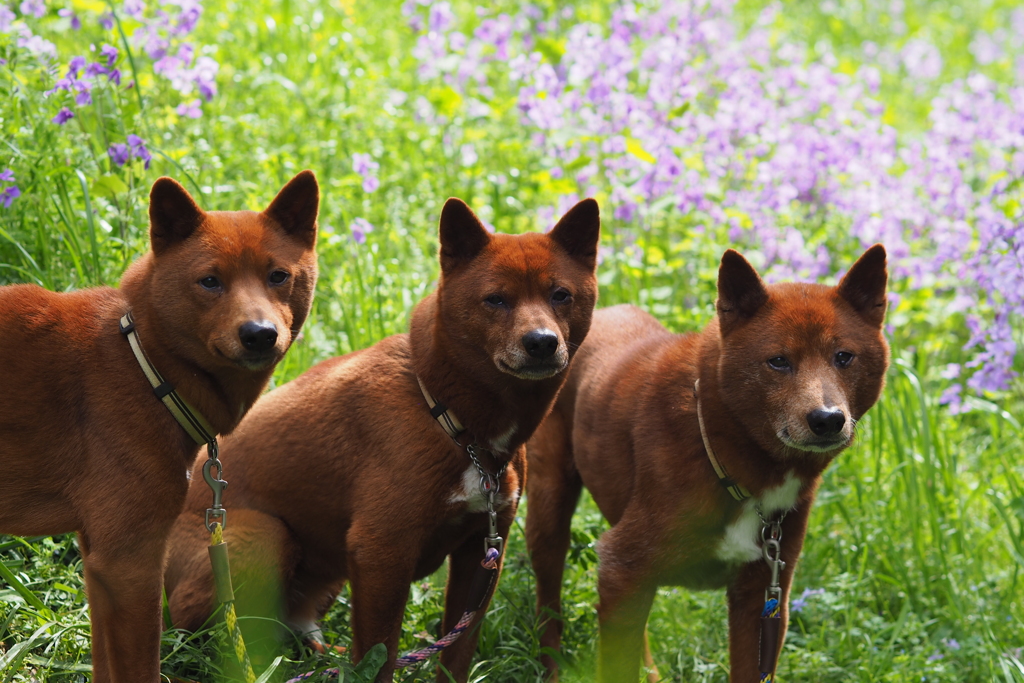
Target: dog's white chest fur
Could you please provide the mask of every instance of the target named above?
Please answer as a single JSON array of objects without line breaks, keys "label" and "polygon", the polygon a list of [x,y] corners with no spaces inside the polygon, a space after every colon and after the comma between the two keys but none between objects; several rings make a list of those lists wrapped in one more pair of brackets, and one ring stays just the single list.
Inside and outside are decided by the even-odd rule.
[{"label": "dog's white chest fur", "polygon": [[[473,513],[482,512],[487,509],[485,498],[480,485],[481,477],[480,473],[474,465],[470,464],[464,473],[460,485],[455,489],[448,502],[454,505],[465,503],[467,508],[467,512]],[[519,496],[518,491],[510,491],[500,490],[496,499],[496,509],[500,510],[509,504],[517,502]]]},{"label": "dog's white chest fur", "polygon": [[743,503],[742,511],[736,521],[726,527],[725,532],[715,551],[716,558],[726,563],[744,563],[754,561],[761,557],[760,536],[761,522],[756,509],[759,503],[763,514],[767,517],[778,511],[791,509],[795,504],[802,484],[801,480],[789,472],[782,484],[774,488],[765,490],[758,498],[749,499]]}]

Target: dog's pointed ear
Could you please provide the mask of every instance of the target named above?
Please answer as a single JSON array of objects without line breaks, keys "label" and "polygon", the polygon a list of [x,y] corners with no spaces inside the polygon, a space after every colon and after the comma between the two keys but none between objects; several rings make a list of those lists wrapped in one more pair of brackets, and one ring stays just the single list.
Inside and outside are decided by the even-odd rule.
[{"label": "dog's pointed ear", "polygon": [[862,255],[841,280],[836,289],[839,295],[854,307],[857,312],[867,321],[879,327],[883,324],[886,310],[887,268],[886,252],[882,244],[875,244]]},{"label": "dog's pointed ear", "polygon": [[319,189],[315,174],[309,170],[304,170],[291,179],[281,190],[263,213],[278,223],[284,231],[309,247],[315,246],[317,234],[317,218],[319,206]]},{"label": "dog's pointed ear", "polygon": [[598,204],[594,199],[588,198],[579,202],[566,213],[549,233],[550,238],[567,251],[569,255],[591,270],[596,268],[598,246],[600,234],[600,216]]},{"label": "dog's pointed ear", "polygon": [[716,304],[721,336],[725,336],[741,322],[753,316],[768,300],[768,293],[760,277],[748,261],[735,250],[729,249],[723,255],[719,271],[718,286],[718,297]]},{"label": "dog's pointed ear", "polygon": [[448,198],[442,210],[439,224],[440,258],[442,272],[448,272],[477,256],[490,241],[490,235],[472,210],[462,200],[455,198]]},{"label": "dog's pointed ear", "polygon": [[186,240],[201,224],[205,215],[182,185],[167,176],[157,179],[151,189],[149,213],[150,219],[150,239],[153,252],[158,256],[173,245]]}]

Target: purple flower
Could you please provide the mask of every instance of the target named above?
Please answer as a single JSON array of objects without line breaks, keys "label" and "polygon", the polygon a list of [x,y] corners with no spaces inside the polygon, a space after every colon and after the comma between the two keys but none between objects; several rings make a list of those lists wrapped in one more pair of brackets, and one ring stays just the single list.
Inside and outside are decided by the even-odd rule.
[{"label": "purple flower", "polygon": [[190,4],[186,5],[183,1],[182,6],[182,10],[178,17],[177,24],[174,29],[174,33],[178,35],[185,35],[193,31],[201,16],[202,8],[198,3]]},{"label": "purple flower", "polygon": [[0,182],[12,182],[16,179],[12,170],[8,168],[0,172]]},{"label": "purple flower", "polygon": [[68,68],[68,72],[67,76],[72,79],[77,78],[82,69],[86,66],[87,59],[83,56],[75,56],[69,61]]},{"label": "purple flower", "polygon": [[84,106],[88,105],[92,103],[92,98],[91,94],[87,90],[83,90],[76,95],[75,99],[75,103],[79,106]]},{"label": "purple flower", "polygon": [[957,414],[964,412],[963,407],[962,385],[959,383],[954,383],[945,389],[939,399],[939,404],[948,406],[951,414]]},{"label": "purple flower", "polygon": [[180,104],[176,108],[176,113],[180,116],[196,119],[202,117],[202,112],[200,106],[202,102],[198,99],[194,99],[189,102]]},{"label": "purple flower", "polygon": [[371,155],[367,153],[354,153],[352,157],[353,171],[363,177],[362,187],[366,192],[371,193],[377,190],[381,183],[374,173],[379,169],[379,163],[373,160]]},{"label": "purple flower", "polygon": [[949,638],[942,641],[944,645],[948,648],[952,650],[958,650],[962,648],[959,642],[952,638]]},{"label": "purple flower", "polygon": [[112,143],[108,149],[108,154],[112,162],[117,166],[122,166],[128,162],[130,157],[130,152],[128,146],[123,143]]},{"label": "purple flower", "polygon": [[370,154],[366,153],[354,153],[352,156],[353,171],[358,174],[363,176],[375,172],[379,167],[379,163],[375,162]]},{"label": "purple flower", "polygon": [[62,125],[75,116],[74,112],[67,107],[63,107],[55,116],[51,121],[59,125]]},{"label": "purple flower", "polygon": [[112,82],[116,85],[121,85],[121,73],[118,69],[114,68],[109,71],[107,75],[108,77],[108,81]]},{"label": "purple flower", "polygon": [[60,90],[69,91],[74,84],[74,81],[68,78],[63,78],[56,81],[54,88],[44,91],[43,96],[48,97]]},{"label": "purple flower", "polygon": [[944,655],[940,652],[936,650],[936,651],[927,658],[927,661],[932,662],[940,660],[944,658]]},{"label": "purple flower", "polygon": [[111,30],[113,27],[115,22],[113,14],[109,12],[107,12],[100,15],[98,21],[102,28],[106,30]]},{"label": "purple flower", "polygon": [[146,6],[145,2],[142,0],[126,0],[123,4],[123,10],[125,14],[138,20],[142,19]]},{"label": "purple flower", "polygon": [[0,192],[0,202],[5,208],[9,208],[15,199],[21,195],[20,189],[16,186],[9,186]]},{"label": "purple flower", "polygon": [[903,64],[912,78],[926,81],[935,79],[942,73],[942,60],[941,55],[936,47],[924,39],[914,39],[907,42],[901,53]]},{"label": "purple flower", "polygon": [[39,18],[43,17],[46,13],[46,6],[44,0],[23,0],[19,7],[22,14],[27,16],[30,15]]},{"label": "purple flower", "polygon": [[15,13],[9,9],[6,5],[0,5],[0,33],[9,33],[12,24],[16,17]]},{"label": "purple flower", "polygon": [[998,60],[1003,57],[1003,52],[1002,48],[992,35],[982,31],[977,34],[969,47],[970,50],[979,64],[986,65]]},{"label": "purple flower", "polygon": [[108,73],[108,69],[99,62],[92,62],[87,65],[85,69],[85,76],[90,77],[95,77],[101,75],[105,75]]},{"label": "purple flower", "polygon": [[107,67],[112,67],[118,58],[119,52],[117,48],[108,44],[104,44],[100,51],[100,55],[107,58]]},{"label": "purple flower", "polygon": [[17,39],[17,46],[25,49],[36,57],[56,58],[57,54],[57,48],[53,43],[39,36],[31,34],[31,32],[25,32],[22,36]]},{"label": "purple flower", "polygon": [[804,590],[801,596],[790,601],[790,612],[801,612],[805,607],[808,598],[816,595],[820,595],[824,593],[824,589],[804,589]]},{"label": "purple flower", "polygon": [[354,219],[349,228],[352,234],[352,239],[358,244],[364,244],[366,240],[366,235],[374,231],[373,225],[363,218],[359,217]]},{"label": "purple flower", "polygon": [[455,17],[452,11],[450,3],[445,0],[440,2],[434,2],[430,7],[429,12],[428,27],[431,32],[443,33],[454,24]]},{"label": "purple flower", "polygon": [[62,17],[70,18],[70,27],[76,31],[81,29],[81,22],[74,10],[67,8],[63,8],[58,11],[58,15]]},{"label": "purple flower", "polygon": [[145,169],[149,169],[152,157],[141,138],[134,134],[127,135],[127,140],[132,156],[143,160]]},{"label": "purple flower", "polygon": [[217,93],[217,88],[215,80],[220,65],[214,60],[207,56],[200,56],[196,61],[192,73],[201,97],[206,101],[210,101]]}]

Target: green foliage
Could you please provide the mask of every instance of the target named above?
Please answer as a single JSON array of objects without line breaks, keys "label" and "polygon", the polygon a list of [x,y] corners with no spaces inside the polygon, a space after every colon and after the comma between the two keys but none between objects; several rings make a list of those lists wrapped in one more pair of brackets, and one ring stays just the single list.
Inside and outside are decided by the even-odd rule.
[{"label": "green foliage", "polygon": [[[312,167],[321,181],[320,282],[303,337],[278,368],[274,382],[283,384],[323,358],[364,347],[406,329],[409,312],[437,278],[435,222],[445,198],[458,194],[500,232],[537,230],[526,210],[550,204],[574,188],[546,173],[520,127],[511,91],[493,118],[473,118],[458,92],[419,79],[399,3],[210,2],[199,26],[199,41],[220,64],[220,92],[197,121],[176,115],[169,88],[140,64],[134,91],[107,87],[94,92],[94,105],[61,128],[50,122],[61,103],[40,94],[53,85],[53,75],[15,50],[10,36],[0,36],[0,166],[16,168],[22,196],[0,212],[0,283],[35,282],[56,290],[115,283],[127,264],[147,248],[146,192],[153,179],[165,173],[181,180],[205,209],[263,208],[294,172]],[[951,416],[936,401],[947,383],[939,373],[946,363],[962,362],[963,319],[926,306],[927,288],[912,294],[907,295],[890,314],[896,360],[883,398],[860,425],[859,443],[828,470],[811,522],[792,597],[814,589],[793,617],[780,668],[786,681],[1024,681],[1024,472],[1020,398],[998,405],[973,399],[971,414]],[[89,667],[89,624],[77,541],[66,537],[24,539],[0,537],[0,681],[84,681]],[[638,234],[621,231],[606,211],[600,304],[636,302],[677,331],[698,329],[711,317],[717,259],[728,242],[724,229],[698,227],[664,215]],[[892,13],[866,0],[827,9],[787,0],[777,25],[781,34],[831,45],[841,59],[857,63],[865,39],[898,51],[911,36],[926,36],[944,49],[946,81],[974,67],[966,48],[975,27],[988,28],[1008,3],[906,3],[905,31],[894,31]],[[724,595],[664,588],[655,604],[649,626],[655,658],[666,681],[727,681],[728,653]],[[509,544],[504,576],[480,634],[480,646],[471,681],[541,681],[532,576],[523,541],[524,504]],[[591,681],[596,635],[596,541],[607,526],[587,497],[576,514],[565,582],[564,681]],[[234,679],[221,622],[193,635],[168,629],[163,638],[163,673],[203,681]],[[412,587],[400,648],[419,648],[439,634],[445,577],[444,570]],[[270,679],[339,666],[346,681],[369,681],[382,659],[379,649],[355,667],[334,650],[318,656],[296,643]],[[923,127],[928,98],[895,77],[885,77],[882,91],[898,126],[911,131]],[[144,136],[155,158],[148,172],[138,160],[118,168],[105,150],[131,132]],[[343,593],[322,624],[327,642],[346,645],[351,641],[347,595]],[[379,164],[380,189],[367,193],[351,163],[353,153],[370,153]],[[91,37],[66,31],[55,39],[63,56],[87,52]],[[818,226],[835,252],[856,256],[840,225]],[[353,240],[348,226],[359,217],[375,226],[362,245]],[[579,17],[606,19],[605,2],[580,3]],[[433,680],[432,662],[399,675],[402,681]],[[420,97],[445,115],[433,123],[416,115]],[[545,38],[538,46],[553,61],[565,47],[556,38]],[[986,65],[988,76],[1006,80],[1010,64]],[[740,7],[752,17],[765,3],[747,0]],[[116,26],[105,39],[126,49]],[[476,160],[459,153],[466,143],[475,145]]]}]

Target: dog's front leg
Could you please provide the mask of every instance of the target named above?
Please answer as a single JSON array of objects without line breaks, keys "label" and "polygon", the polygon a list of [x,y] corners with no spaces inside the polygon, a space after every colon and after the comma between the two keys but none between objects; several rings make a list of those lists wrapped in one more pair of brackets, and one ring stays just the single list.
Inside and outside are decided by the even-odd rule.
[{"label": "dog's front leg", "polygon": [[83,550],[84,570],[92,623],[94,683],[154,683],[159,680],[161,617],[160,605],[164,544],[150,539],[133,539],[116,542],[112,539],[90,539],[83,533],[80,537]]},{"label": "dog's front leg", "polygon": [[387,649],[388,659],[376,678],[377,683],[392,680],[402,621],[415,568],[415,562],[419,554],[417,549],[384,542],[389,536],[383,533],[369,537],[377,543],[350,543],[348,569],[349,573],[352,611],[352,655],[354,661],[359,662],[374,644],[383,642]]},{"label": "dog's front leg", "polygon": [[[759,679],[760,618],[765,602],[765,591],[771,580],[771,570],[765,560],[757,560],[743,566],[727,591],[729,610],[730,666],[730,682],[735,683],[748,683]],[[801,551],[806,530],[808,516],[812,501],[801,501],[796,509],[789,512],[782,524],[781,558],[786,564],[779,577],[780,589],[780,630],[776,658],[781,651],[787,628],[789,612],[788,601],[793,574]]]}]

